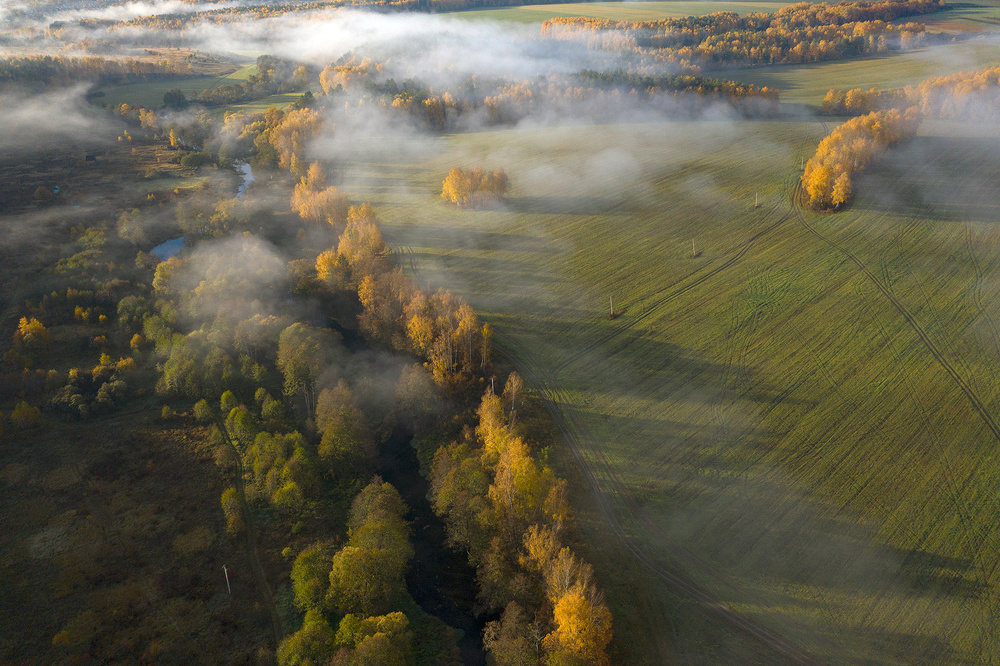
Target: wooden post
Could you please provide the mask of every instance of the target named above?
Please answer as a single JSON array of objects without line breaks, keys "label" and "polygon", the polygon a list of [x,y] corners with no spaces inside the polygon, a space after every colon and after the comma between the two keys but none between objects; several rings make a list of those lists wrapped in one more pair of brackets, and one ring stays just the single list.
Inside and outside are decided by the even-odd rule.
[{"label": "wooden post", "polygon": [[228,572],[225,564],[223,567],[224,568],[224,572],[227,584],[227,590],[231,596],[231,589],[228,577]]}]

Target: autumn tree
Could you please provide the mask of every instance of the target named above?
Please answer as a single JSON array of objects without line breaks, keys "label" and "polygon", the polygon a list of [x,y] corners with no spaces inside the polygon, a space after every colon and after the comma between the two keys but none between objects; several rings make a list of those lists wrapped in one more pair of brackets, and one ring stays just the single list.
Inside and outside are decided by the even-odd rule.
[{"label": "autumn tree", "polygon": [[503,198],[507,192],[509,185],[508,178],[502,168],[488,174],[478,167],[466,171],[458,167],[453,167],[443,182],[441,196],[445,201],[460,207],[473,206],[480,206]]},{"label": "autumn tree", "polygon": [[541,654],[541,631],[537,623],[530,622],[526,612],[520,605],[512,601],[505,608],[499,620],[492,621],[485,626],[483,642],[485,650],[489,652],[499,666],[529,666],[538,664]]},{"label": "autumn tree", "polygon": [[308,169],[294,189],[290,204],[292,209],[305,221],[313,223],[325,223],[335,226],[343,224],[348,211],[348,198],[335,187],[327,185],[327,176],[323,168],[317,161],[309,165]]},{"label": "autumn tree", "polygon": [[15,345],[30,350],[39,350],[47,348],[51,342],[52,336],[45,326],[38,319],[33,318],[21,317],[19,325],[13,336]]},{"label": "autumn tree", "polygon": [[12,425],[19,430],[24,430],[38,426],[41,422],[41,414],[39,409],[25,401],[20,401],[12,411],[10,417]]},{"label": "autumn tree", "polygon": [[920,123],[921,115],[915,106],[903,111],[893,109],[875,112],[854,118],[839,126],[820,142],[816,153],[806,165],[801,181],[807,203],[814,208],[838,208],[848,200],[852,191],[851,176],[862,169],[889,147],[913,136]]},{"label": "autumn tree", "polygon": [[277,153],[279,168],[288,169],[297,175],[306,175],[307,165],[304,161],[305,147],[321,129],[321,120],[318,111],[306,108],[304,109],[292,110],[286,113],[282,121],[269,131],[269,142]]},{"label": "autumn tree", "polygon": [[347,217],[347,225],[338,242],[337,253],[345,258],[351,267],[356,280],[363,276],[378,272],[385,272],[383,255],[388,251],[370,204],[365,203],[360,206],[351,208]]},{"label": "autumn tree", "polygon": [[549,655],[550,663],[583,663],[601,666],[611,663],[606,652],[612,637],[611,614],[603,603],[588,597],[580,586],[575,586],[564,594],[556,601],[553,614],[556,627],[554,631],[545,637],[543,644]]},{"label": "autumn tree", "polygon": [[338,358],[342,351],[339,335],[330,329],[314,327],[301,323],[296,323],[283,330],[278,339],[277,365],[284,377],[284,389],[286,396],[301,395],[308,414],[315,409],[316,382],[329,365]]},{"label": "autumn tree", "polygon": [[244,528],[244,524],[242,512],[242,503],[236,490],[234,487],[230,487],[221,495],[221,504],[226,521],[226,532],[230,537],[234,537],[240,534]]}]

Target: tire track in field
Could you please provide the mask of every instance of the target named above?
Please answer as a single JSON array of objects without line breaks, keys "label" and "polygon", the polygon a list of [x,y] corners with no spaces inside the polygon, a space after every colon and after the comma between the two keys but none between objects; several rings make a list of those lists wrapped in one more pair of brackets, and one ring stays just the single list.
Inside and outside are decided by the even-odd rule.
[{"label": "tire track in field", "polygon": [[[982,302],[982,286],[985,279],[984,274],[973,245],[973,237],[971,228],[966,223],[967,237],[967,247],[976,276],[976,281],[973,293],[973,303],[986,322],[990,330],[996,351],[1000,356],[1000,331],[995,320],[990,316]],[[991,617],[995,616],[1000,608],[1000,598],[990,608],[989,612]],[[987,574],[988,579],[992,579],[996,568],[1000,562],[999,558]],[[991,369],[991,373],[996,379],[996,372],[992,364],[987,364]],[[998,540],[994,536],[993,541]]]},{"label": "tire track in field", "polygon": [[[971,228],[966,224],[967,235],[966,240],[967,249],[975,274],[975,283],[973,291],[973,303],[979,313],[985,321],[990,331],[995,350],[1000,358],[1000,331],[995,321],[988,313],[983,305],[982,296],[982,288],[984,280],[984,273],[973,245],[973,237]],[[993,364],[988,364],[988,367],[993,368]]]},{"label": "tire track in field", "polygon": [[799,207],[801,185],[797,185],[793,194],[793,210],[800,224],[813,235],[852,261],[861,273],[867,277],[876,288],[904,319],[941,367],[966,397],[996,440],[1000,443],[1000,428],[973,388],[966,382],[945,357],[913,315],[860,259],[848,249],[825,235],[807,222]]},{"label": "tire track in field", "polygon": [[[972,475],[967,475],[960,488],[956,480],[956,476],[946,455],[946,450],[934,436],[935,443],[943,453],[939,459],[944,468],[945,487],[954,510],[959,519],[959,527],[963,535],[963,540],[975,563],[977,571],[976,580],[985,590],[987,586],[985,566],[983,562],[981,544],[988,540],[988,534],[981,529],[975,528],[975,524],[969,516],[962,498]],[[872,313],[867,304],[862,304],[862,310],[877,328],[886,349],[895,361],[896,373],[899,377],[898,386],[902,386],[910,400],[917,408],[924,432],[933,435],[934,430],[928,409],[918,395],[909,376],[901,370],[905,364],[899,353],[893,345],[893,338],[876,315]],[[915,541],[922,543],[923,539]]]},{"label": "tire track in field", "polygon": [[[556,362],[551,370],[557,372],[565,368],[577,356],[591,352],[612,339],[629,330],[646,319],[661,307],[688,292],[726,270],[741,260],[758,241],[769,235],[787,222],[795,213],[790,209],[775,222],[752,236],[736,247],[730,257],[721,264],[705,272],[700,268],[689,273],[673,284],[657,291],[651,297],[660,296],[638,315],[629,318],[624,324],[590,340],[587,344],[575,349],[564,360]],[[766,215],[778,208],[776,203]],[[684,285],[680,283],[692,279]]]},{"label": "tire track in field", "polygon": [[283,624],[275,603],[272,591],[267,581],[259,555],[256,537],[256,525],[245,496],[244,469],[242,454],[231,439],[221,416],[216,416],[216,425],[225,442],[232,450],[235,456],[237,472],[235,487],[239,497],[245,525],[246,549],[252,565],[252,573],[258,588],[258,592],[268,609],[276,650],[285,634]]},{"label": "tire track in field", "polygon": [[[968,504],[962,501],[974,474],[968,474],[960,484],[945,451],[935,436],[934,442],[943,453],[938,459],[943,468],[944,489],[952,510],[959,519],[956,530],[961,534],[959,543],[963,545],[967,553],[971,553],[973,567],[971,571],[974,581],[983,590],[989,589],[991,574],[987,572],[983,557],[982,545],[991,539],[989,533],[977,527],[968,512]],[[924,432],[933,433],[929,412],[917,394],[908,375],[900,370],[905,365],[899,353],[893,345],[893,339],[879,318],[872,312],[867,304],[862,304],[863,312],[877,328],[886,349],[895,360],[896,374],[899,378],[897,385],[902,385],[911,402],[917,407]],[[911,542],[921,547],[925,542],[926,533],[919,535],[914,532],[912,524],[901,527],[909,536]],[[924,510],[931,501],[928,496],[920,508]],[[991,607],[983,611],[989,615],[995,610]],[[859,489],[857,494],[861,493],[863,489]],[[904,586],[906,581],[900,581]]]},{"label": "tire track in field", "polygon": [[588,460],[570,425],[580,432],[586,432],[577,417],[562,410],[560,404],[570,405],[569,398],[532,354],[518,347],[506,336],[499,332],[495,332],[499,352],[522,372],[530,384],[540,392],[547,411],[570,448],[582,471],[607,523],[621,544],[632,553],[640,563],[670,586],[704,605],[726,624],[751,636],[772,649],[797,663],[813,663],[815,659],[775,633],[733,610],[689,580],[658,564],[639,546],[629,536],[616,515],[608,495],[602,486],[610,483],[629,514],[653,534],[669,550],[671,557],[722,578],[720,572],[711,570],[690,552],[671,541],[641,508],[599,447],[588,447],[588,451],[600,462],[596,471]]}]

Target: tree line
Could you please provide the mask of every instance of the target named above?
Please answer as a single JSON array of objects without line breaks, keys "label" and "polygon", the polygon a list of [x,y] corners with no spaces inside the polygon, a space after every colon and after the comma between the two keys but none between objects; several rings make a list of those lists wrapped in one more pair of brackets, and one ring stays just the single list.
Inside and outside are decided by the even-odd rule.
[{"label": "tree line", "polygon": [[875,89],[830,90],[823,100],[821,111],[830,114],[861,114],[838,127],[820,142],[816,153],[807,164],[801,181],[807,204],[818,209],[837,209],[849,200],[853,190],[852,176],[890,146],[913,137],[923,117],[979,121],[994,119],[1000,102],[1000,68],[988,68],[929,79],[914,86],[883,91]]},{"label": "tree line", "polygon": [[[288,203],[302,225],[275,224],[251,194],[239,200],[209,196],[155,200],[73,231],[17,313],[23,316],[2,359],[12,426],[31,429],[51,418],[76,420],[119,409],[144,390],[162,399],[164,419],[190,418],[209,427],[213,456],[232,484],[218,499],[228,534],[235,539],[250,528],[242,497],[267,530],[287,538],[295,605],[305,615],[278,648],[279,663],[412,663],[417,650],[433,650],[438,663],[456,662],[454,631],[418,610],[407,594],[404,576],[412,553],[405,504],[393,488],[373,476],[380,447],[400,425],[419,435],[425,474],[453,455],[452,441],[475,450],[462,465],[481,467],[481,512],[467,548],[479,571],[483,607],[505,612],[485,638],[498,663],[523,663],[525,653],[536,659],[605,661],[612,620],[589,568],[568,546],[573,540],[566,488],[518,430],[517,412],[524,403],[520,379],[511,377],[502,396],[482,395],[492,364],[492,330],[467,302],[446,291],[423,293],[395,266],[371,205],[348,206],[349,199],[332,185],[322,166],[303,162],[305,145],[328,128],[314,109],[270,110],[260,114],[232,114],[225,119],[219,151],[250,158],[288,185]],[[202,142],[211,134],[205,126],[165,123],[154,111],[122,105],[114,109],[142,141]],[[147,252],[153,227],[165,221],[168,202],[190,248],[204,238],[214,242],[159,263]],[[372,381],[358,348],[387,352],[403,362],[388,381]],[[67,348],[94,361],[66,371],[54,369]],[[454,527],[464,504],[446,502],[441,494],[436,508]],[[309,249],[332,234],[336,242],[324,253]],[[262,237],[290,250],[290,260],[277,255]],[[318,302],[323,316],[312,316]]]},{"label": "tree line", "polygon": [[130,84],[183,76],[192,74],[190,64],[165,61],[160,62],[132,59],[109,59],[95,56],[77,57],[35,55],[33,56],[0,58],[0,88],[13,85],[30,88],[63,87],[85,82],[100,86]]},{"label": "tree line", "polygon": [[515,124],[531,114],[546,111],[569,114],[586,108],[598,113],[625,106],[638,106],[680,114],[694,114],[720,102],[729,104],[747,116],[770,116],[777,112],[779,98],[777,90],[692,75],[644,75],[622,71],[582,71],[577,74],[549,76],[543,81],[521,81],[468,79],[446,90],[428,89],[412,79],[399,83],[392,79],[378,80],[388,63],[347,57],[339,64],[331,64],[321,72],[320,78],[327,96],[352,95],[352,104],[372,104],[406,115],[414,125],[426,130],[443,131],[460,127],[464,120],[493,125]]},{"label": "tree line", "polygon": [[543,22],[542,34],[557,38],[583,40],[592,47],[652,54],[657,61],[673,63],[689,69],[712,68],[734,63],[757,64],[786,64],[838,59],[895,49],[912,48],[926,41],[926,31],[922,23],[890,23],[901,18],[939,11],[945,7],[941,0],[860,0],[855,2],[825,3],[800,3],[785,7],[772,14],[754,13],[741,17],[734,12],[718,12],[706,16],[648,21],[624,21],[579,17],[556,17]]},{"label": "tree line", "polygon": [[867,91],[860,89],[843,90],[831,89],[824,98],[820,112],[835,115],[855,115],[893,108],[916,106],[923,115],[947,119],[986,120],[993,119],[1000,104],[1000,68],[987,68],[982,70],[960,72],[952,75],[929,79],[913,86],[882,91],[873,88]]}]

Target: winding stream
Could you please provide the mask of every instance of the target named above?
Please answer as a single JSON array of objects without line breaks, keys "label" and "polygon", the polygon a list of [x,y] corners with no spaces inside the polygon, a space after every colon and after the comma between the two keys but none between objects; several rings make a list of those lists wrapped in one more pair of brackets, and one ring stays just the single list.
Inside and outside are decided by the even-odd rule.
[{"label": "winding stream", "polygon": [[[182,237],[172,239],[168,240],[152,248],[149,252],[156,256],[160,261],[164,261],[178,254],[185,246],[185,239]],[[233,164],[241,178],[241,182],[238,188],[237,193],[235,198],[240,199],[244,195],[246,190],[255,180],[251,165],[242,161],[237,161]]]}]

